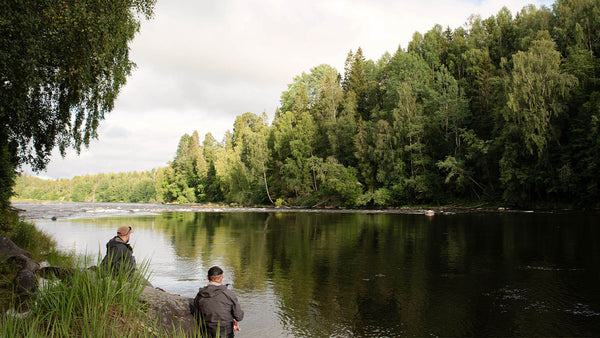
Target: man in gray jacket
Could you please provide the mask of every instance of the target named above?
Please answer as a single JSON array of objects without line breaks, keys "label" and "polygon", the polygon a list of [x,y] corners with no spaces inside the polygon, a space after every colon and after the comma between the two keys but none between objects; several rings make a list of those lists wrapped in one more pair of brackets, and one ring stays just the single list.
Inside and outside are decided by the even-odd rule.
[{"label": "man in gray jacket", "polygon": [[129,242],[131,234],[133,231],[131,226],[122,226],[117,229],[117,235],[107,243],[107,252],[100,265],[101,268],[107,269],[116,275],[121,270],[132,275],[136,268],[136,262],[132,252],[133,250]]},{"label": "man in gray jacket", "polygon": [[200,289],[194,300],[194,307],[196,318],[200,327],[201,332],[208,337],[216,337],[219,331],[219,337],[226,338],[234,337],[234,323],[243,319],[244,313],[238,300],[233,291],[227,289],[227,285],[222,285],[223,275],[223,270],[217,266],[213,266],[208,271],[207,277],[209,282],[206,286]]}]

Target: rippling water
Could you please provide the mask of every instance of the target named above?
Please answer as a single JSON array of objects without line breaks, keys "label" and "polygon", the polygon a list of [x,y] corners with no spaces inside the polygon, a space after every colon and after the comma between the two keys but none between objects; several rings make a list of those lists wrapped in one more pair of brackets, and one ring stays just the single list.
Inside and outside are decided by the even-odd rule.
[{"label": "rippling water", "polygon": [[96,256],[104,254],[105,245],[120,225],[132,225],[135,230],[132,241],[137,259],[150,261],[151,283],[171,292],[192,298],[203,283],[207,268],[217,264],[224,268],[226,281],[238,295],[246,314],[239,337],[384,337],[409,336],[600,336],[600,236],[597,213],[546,214],[542,213],[502,213],[439,215],[432,217],[416,214],[278,212],[271,210],[231,212],[219,209],[145,204],[110,204],[46,203],[41,204],[13,204],[27,211],[39,228],[53,235],[62,249]]}]

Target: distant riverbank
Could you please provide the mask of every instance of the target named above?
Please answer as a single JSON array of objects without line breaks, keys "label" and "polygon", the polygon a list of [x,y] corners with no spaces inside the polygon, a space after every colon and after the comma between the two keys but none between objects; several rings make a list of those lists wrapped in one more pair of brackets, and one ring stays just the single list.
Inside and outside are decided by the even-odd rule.
[{"label": "distant riverbank", "polygon": [[14,201],[11,205],[20,211],[21,215],[28,219],[64,219],[104,217],[130,215],[153,215],[163,212],[293,212],[326,213],[353,213],[376,214],[384,213],[438,215],[459,213],[496,212],[516,212],[521,213],[544,212],[568,212],[573,210],[520,210],[503,207],[489,207],[475,206],[471,207],[457,206],[443,206],[439,207],[421,206],[416,206],[397,208],[375,209],[312,208],[273,207],[255,206],[238,206],[207,204],[164,204],[142,203],[109,203],[99,202],[95,203],[73,202],[35,201],[28,202],[22,201]]}]

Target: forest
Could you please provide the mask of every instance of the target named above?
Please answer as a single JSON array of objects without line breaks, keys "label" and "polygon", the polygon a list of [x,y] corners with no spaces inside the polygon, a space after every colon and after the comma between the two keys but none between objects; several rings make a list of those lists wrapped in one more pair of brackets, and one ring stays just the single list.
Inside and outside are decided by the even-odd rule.
[{"label": "forest", "polygon": [[383,55],[377,60],[366,60],[361,48],[348,52],[343,73],[328,65],[319,65],[295,77],[282,94],[280,104],[271,122],[265,112],[258,114],[248,112],[237,116],[231,131],[219,142],[209,132],[201,139],[196,130],[182,136],[173,158],[167,166],[149,171],[78,176],[71,179],[45,180],[29,176],[18,176],[14,191],[16,198],[71,201],[187,203],[231,203],[247,205],[309,206],[361,208],[465,202],[501,203],[513,206],[560,206],[597,207],[600,200],[598,182],[600,175],[600,0],[557,0],[551,8],[528,6],[513,15],[506,7],[487,19],[473,14],[464,26],[452,29],[437,25],[424,34],[416,32],[406,47]]}]

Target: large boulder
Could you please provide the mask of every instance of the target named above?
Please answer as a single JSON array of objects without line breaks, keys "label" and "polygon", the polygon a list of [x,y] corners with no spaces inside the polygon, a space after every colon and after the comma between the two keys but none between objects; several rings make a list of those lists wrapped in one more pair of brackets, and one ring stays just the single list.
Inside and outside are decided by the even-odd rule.
[{"label": "large boulder", "polygon": [[67,279],[73,275],[74,268],[72,268],[53,266],[47,266],[41,268],[38,272],[39,276],[46,279],[55,279],[57,278],[61,280]]},{"label": "large boulder", "polygon": [[0,235],[0,260],[5,260],[16,267],[17,272],[14,280],[14,284],[17,291],[18,301],[22,303],[29,298],[31,294],[37,290],[37,282],[36,273],[40,268],[40,264],[31,258],[30,254],[16,245],[8,238]]},{"label": "large boulder", "polygon": [[150,314],[153,319],[156,319],[161,328],[167,331],[183,332],[189,335],[193,335],[195,328],[195,321],[192,313],[193,305],[193,299],[180,296],[180,295],[168,293],[161,289],[146,286],[141,295],[140,300],[148,305]]},{"label": "large boulder", "polygon": [[0,236],[0,257],[7,256],[19,255],[23,255],[27,257],[30,257],[30,255],[27,251],[22,249],[12,242],[9,238],[2,236]]}]

